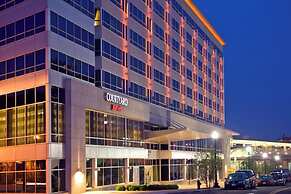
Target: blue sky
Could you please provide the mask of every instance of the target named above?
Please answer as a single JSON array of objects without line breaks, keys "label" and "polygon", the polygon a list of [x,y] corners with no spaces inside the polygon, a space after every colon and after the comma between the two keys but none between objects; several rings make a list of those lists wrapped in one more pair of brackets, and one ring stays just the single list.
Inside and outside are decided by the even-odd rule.
[{"label": "blue sky", "polygon": [[226,126],[235,130],[246,136],[263,139],[278,139],[284,134],[291,136],[291,0],[193,0],[205,16],[215,28],[225,41],[227,45],[224,50],[225,64],[225,86]]}]

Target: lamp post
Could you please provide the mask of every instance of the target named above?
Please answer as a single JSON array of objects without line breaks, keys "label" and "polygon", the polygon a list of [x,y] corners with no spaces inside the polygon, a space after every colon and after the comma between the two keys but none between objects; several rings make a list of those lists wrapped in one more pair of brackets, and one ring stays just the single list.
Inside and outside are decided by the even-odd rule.
[{"label": "lamp post", "polygon": [[214,168],[214,180],[215,178],[214,186],[212,187],[216,188],[220,188],[219,183],[218,185],[217,174],[217,140],[219,137],[219,135],[217,131],[213,131],[211,135],[211,137],[214,141],[214,163],[215,161]]},{"label": "lamp post", "polygon": [[267,173],[266,170],[267,172],[266,165],[266,160],[268,157],[268,153],[264,152],[262,155],[262,157],[264,161],[264,173],[267,174]]},{"label": "lamp post", "polygon": [[251,157],[252,147],[251,146],[247,146],[246,149],[248,156],[248,167],[246,168],[250,169],[251,167]]}]

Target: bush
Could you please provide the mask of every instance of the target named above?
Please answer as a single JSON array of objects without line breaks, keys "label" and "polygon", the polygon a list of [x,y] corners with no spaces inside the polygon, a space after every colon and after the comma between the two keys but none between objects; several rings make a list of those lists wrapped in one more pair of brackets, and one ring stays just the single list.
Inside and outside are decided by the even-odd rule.
[{"label": "bush", "polygon": [[148,187],[147,185],[139,185],[139,191],[145,191],[149,188]]},{"label": "bush", "polygon": [[115,185],[115,190],[118,191],[125,191],[126,189],[127,188],[123,185],[117,185],[116,187]]},{"label": "bush", "polygon": [[128,185],[127,187],[127,191],[139,191],[139,186],[137,185]]},{"label": "bush", "polygon": [[155,184],[157,185],[148,185],[147,190],[173,190],[171,189],[175,190],[179,188],[178,185],[173,184],[165,185],[159,185]]}]

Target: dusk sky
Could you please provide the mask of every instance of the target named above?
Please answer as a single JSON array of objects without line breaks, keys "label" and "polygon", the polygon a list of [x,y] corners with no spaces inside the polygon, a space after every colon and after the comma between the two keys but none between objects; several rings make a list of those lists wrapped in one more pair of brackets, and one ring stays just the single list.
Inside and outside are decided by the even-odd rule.
[{"label": "dusk sky", "polygon": [[236,130],[244,136],[250,136],[251,138],[270,139],[277,139],[281,137],[283,133],[291,136],[291,28],[291,0],[193,0],[206,17],[226,42],[226,46],[224,50],[225,64],[225,85],[226,127]]}]

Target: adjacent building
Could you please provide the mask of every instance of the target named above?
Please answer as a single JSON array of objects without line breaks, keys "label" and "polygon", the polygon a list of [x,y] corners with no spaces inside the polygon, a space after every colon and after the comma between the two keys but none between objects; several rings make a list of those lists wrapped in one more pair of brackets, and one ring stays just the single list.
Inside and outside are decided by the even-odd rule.
[{"label": "adjacent building", "polygon": [[230,142],[231,149],[230,156],[231,162],[230,160],[229,173],[239,169],[246,168],[251,168],[255,170],[259,174],[263,174],[268,173],[273,170],[277,168],[283,168],[291,170],[291,143],[286,142],[276,141],[257,140],[247,139],[233,138]]},{"label": "adjacent building", "polygon": [[[51,193],[58,192],[79,193],[95,189],[101,190],[119,184],[133,183],[138,184],[166,181],[180,181],[197,178],[198,174],[194,161],[213,150],[213,142],[209,135],[216,130],[220,135],[218,150],[226,162],[229,158],[229,138],[233,133],[225,128],[223,46],[224,42],[194,4],[189,0],[64,0],[10,0],[0,2],[0,193]],[[225,161],[221,176],[228,167]]]}]

